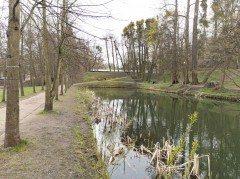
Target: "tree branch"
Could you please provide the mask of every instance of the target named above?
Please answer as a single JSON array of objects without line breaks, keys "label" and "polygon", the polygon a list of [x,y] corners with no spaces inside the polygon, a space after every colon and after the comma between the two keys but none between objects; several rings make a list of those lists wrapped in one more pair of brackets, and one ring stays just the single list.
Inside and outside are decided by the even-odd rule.
[{"label": "tree branch", "polygon": [[30,19],[34,11],[34,10],[37,6],[37,5],[41,4],[41,1],[35,3],[30,11],[30,12],[27,18],[24,23],[23,23],[21,28],[20,30],[21,34],[23,30]]},{"label": "tree branch", "polygon": [[20,2],[20,0],[16,0],[16,1],[13,7],[13,18],[15,21],[15,10],[17,6]]}]

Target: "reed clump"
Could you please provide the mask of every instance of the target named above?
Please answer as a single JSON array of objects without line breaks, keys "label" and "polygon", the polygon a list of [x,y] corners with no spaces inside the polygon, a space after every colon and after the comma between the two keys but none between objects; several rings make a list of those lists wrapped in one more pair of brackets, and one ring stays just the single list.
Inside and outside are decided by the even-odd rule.
[{"label": "reed clump", "polygon": [[[186,130],[182,135],[178,144],[174,144],[171,140],[165,140],[164,138],[160,145],[159,141],[152,147],[142,145],[138,146],[134,143],[137,141],[124,133],[126,132],[131,125],[134,119],[131,117],[129,118],[127,114],[122,111],[119,112],[114,101],[111,103],[102,102],[99,98],[97,98],[93,107],[93,120],[95,124],[99,124],[101,121],[100,127],[102,139],[100,149],[103,153],[103,157],[109,165],[117,165],[122,159],[126,157],[129,151],[134,150],[136,153],[136,158],[142,155],[150,157],[149,167],[153,168],[158,178],[200,178],[200,163],[202,158],[207,158],[208,162],[208,178],[211,178],[210,173],[210,157],[207,155],[198,155],[197,152],[198,147],[198,143],[195,139],[192,143],[191,149],[188,157],[184,156],[185,147],[187,143],[187,137],[191,131],[194,124],[196,123],[198,116],[197,112],[195,112],[189,116],[189,122],[186,128]],[[122,133],[119,140],[116,139],[116,133]],[[102,135],[104,133],[106,135]]]}]

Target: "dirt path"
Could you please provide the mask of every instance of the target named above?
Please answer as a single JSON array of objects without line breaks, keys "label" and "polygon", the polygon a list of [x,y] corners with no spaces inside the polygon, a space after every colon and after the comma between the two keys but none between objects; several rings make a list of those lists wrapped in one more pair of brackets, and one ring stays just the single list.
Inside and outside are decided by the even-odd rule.
[{"label": "dirt path", "polygon": [[[44,99],[45,93],[43,92],[40,93],[27,99],[22,100],[19,102],[20,110],[20,126],[24,121],[25,119],[33,117],[30,115],[33,114],[33,115],[39,112],[42,108],[44,103]],[[2,107],[4,108],[0,108],[0,146],[3,144],[5,127],[6,111],[6,107]]]},{"label": "dirt path", "polygon": [[[54,102],[54,112],[38,114],[43,108],[44,94],[37,95],[21,102],[22,114],[21,112],[20,134],[22,139],[28,141],[27,146],[19,152],[15,152],[6,149],[0,148],[0,179],[27,179],[40,178],[48,179],[89,178],[106,178],[99,176],[100,171],[96,167],[97,161],[99,160],[96,153],[96,146],[91,132],[91,128],[85,118],[85,113],[81,114],[76,113],[76,95],[75,97],[76,88],[72,87],[65,96],[61,96],[60,101]],[[32,108],[26,111],[25,107],[28,108]]]}]

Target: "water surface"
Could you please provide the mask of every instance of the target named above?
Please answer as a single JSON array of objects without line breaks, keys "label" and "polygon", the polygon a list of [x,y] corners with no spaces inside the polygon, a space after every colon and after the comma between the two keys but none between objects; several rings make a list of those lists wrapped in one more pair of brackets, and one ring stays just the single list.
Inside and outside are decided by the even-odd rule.
[{"label": "water surface", "polygon": [[[186,129],[188,122],[188,116],[197,110],[198,114],[198,120],[190,133],[187,137],[187,143],[183,154],[186,161],[187,160],[191,149],[191,145],[194,139],[197,139],[199,144],[198,154],[202,155],[209,154],[211,161],[211,168],[212,178],[229,179],[233,179],[240,178],[240,104],[214,101],[210,100],[200,100],[192,98],[162,94],[156,94],[145,92],[131,90],[115,89],[94,89],[96,95],[100,97],[104,105],[102,112],[107,110],[103,109],[108,108],[108,113],[117,121],[115,126],[109,122],[105,123],[103,118],[100,123],[94,125],[95,135],[97,139],[99,147],[104,158],[108,161],[112,150],[123,147],[127,155],[124,157],[116,157],[113,165],[109,165],[108,170],[112,178],[137,178],[155,178],[155,172],[149,164],[150,157],[146,156],[139,156],[133,149],[129,149],[121,142],[121,138],[128,136],[135,141],[136,148],[142,145],[148,147],[153,147],[158,141],[161,145],[164,139],[170,139],[178,144],[182,134]],[[201,178],[207,177],[207,160],[201,160]],[[128,127],[123,129],[122,125],[116,125],[122,122],[127,123]],[[105,116],[99,115],[99,117],[108,118]]]}]

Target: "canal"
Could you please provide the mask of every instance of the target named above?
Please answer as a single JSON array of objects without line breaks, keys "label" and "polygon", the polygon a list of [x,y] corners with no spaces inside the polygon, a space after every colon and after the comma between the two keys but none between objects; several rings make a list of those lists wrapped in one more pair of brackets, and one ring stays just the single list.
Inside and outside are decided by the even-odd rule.
[{"label": "canal", "polygon": [[[108,170],[112,179],[123,178],[135,179],[144,178],[156,178],[154,167],[149,164],[151,158],[147,155],[141,155],[135,149],[142,147],[153,148],[158,143],[161,147],[165,140],[170,140],[174,143],[178,144],[189,122],[189,116],[196,111],[198,114],[198,119],[192,128],[191,132],[186,136],[187,141],[183,152],[182,153],[184,160],[188,160],[193,140],[197,140],[199,145],[197,152],[200,155],[209,155],[211,163],[211,178],[232,179],[240,178],[240,104],[198,99],[187,97],[133,90],[113,89],[93,89],[100,102],[99,108],[94,117],[96,121],[93,125],[94,133],[97,140],[99,150],[102,155],[104,160],[109,163]],[[205,178],[208,174],[208,161],[203,158],[200,162],[200,178]],[[131,142],[131,147],[125,143],[127,139]]]}]

